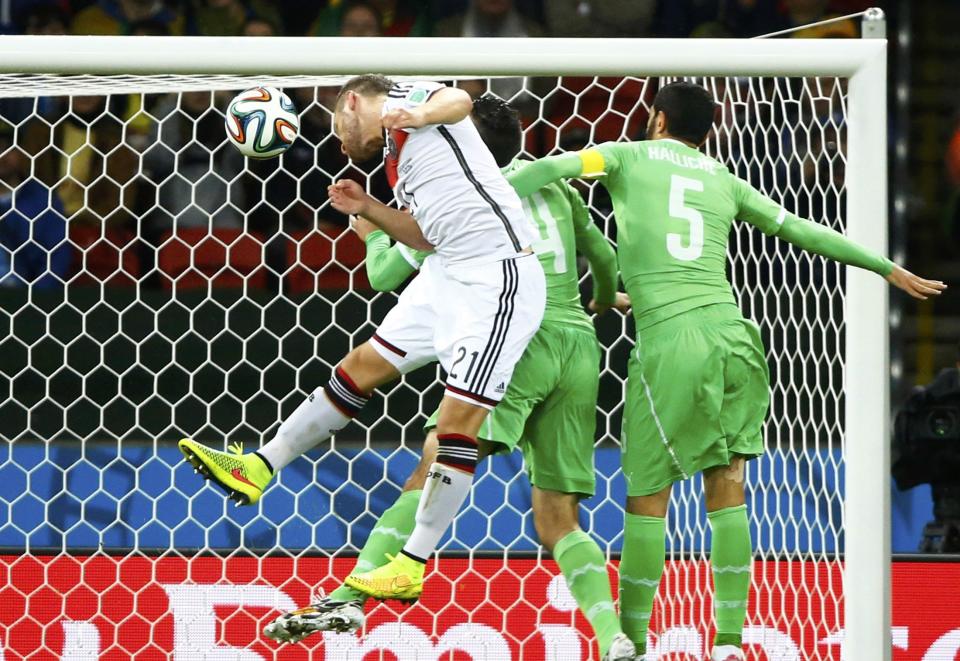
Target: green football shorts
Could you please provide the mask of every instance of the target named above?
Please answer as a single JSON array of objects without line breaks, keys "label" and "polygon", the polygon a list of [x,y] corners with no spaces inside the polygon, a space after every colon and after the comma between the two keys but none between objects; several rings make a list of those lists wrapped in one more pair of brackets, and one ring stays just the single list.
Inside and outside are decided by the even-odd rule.
[{"label": "green football shorts", "polygon": [[764,452],[762,430],[769,404],[769,374],[759,329],[756,324],[744,318],[737,306],[719,304],[692,310],[638,333],[637,344],[630,357],[622,437],[622,464],[629,496],[651,495],[673,483],[715,466],[729,465],[732,454],[754,458]]},{"label": "green football shorts", "polygon": [[[478,435],[482,439],[496,443],[499,451],[510,452],[519,447],[523,454],[525,467],[531,484],[541,489],[592,496],[595,490],[594,457],[597,394],[599,381],[600,348],[593,330],[552,324],[542,326],[530,342],[516,367],[504,397],[488,415]],[[435,427],[438,415],[436,410],[425,426],[425,433]]]}]

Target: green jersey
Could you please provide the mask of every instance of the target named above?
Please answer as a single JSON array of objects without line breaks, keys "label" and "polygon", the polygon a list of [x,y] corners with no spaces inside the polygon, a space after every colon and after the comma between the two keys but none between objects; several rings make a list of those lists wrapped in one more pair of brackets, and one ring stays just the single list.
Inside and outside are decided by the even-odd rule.
[{"label": "green jersey", "polygon": [[[595,149],[602,157],[603,183],[611,194],[618,230],[618,254],[623,281],[630,296],[638,329],[643,329],[696,308],[718,303],[736,304],[725,270],[727,243],[732,222],[736,217],[756,226],[768,235],[783,234],[785,238],[822,254],[838,257],[817,249],[816,239],[836,242],[833,231],[802,220],[731,173],[723,164],[676,140],[661,139],[649,141],[601,144]],[[850,262],[886,275],[893,264],[880,256],[863,253],[864,263]],[[791,232],[781,232],[785,226],[796,228]]]},{"label": "green jersey", "polygon": [[[537,230],[539,240],[532,246],[544,270],[546,285],[546,304],[542,324],[557,323],[567,326],[579,326],[593,333],[593,326],[580,301],[577,249],[584,253],[590,263],[594,284],[594,297],[600,304],[611,304],[615,298],[617,275],[616,257],[612,247],[592,221],[590,214],[579,192],[564,181],[555,181],[521,199],[525,211]],[[375,289],[391,290],[405,280],[430,255],[396,244],[388,252],[389,240],[383,232],[374,232],[367,236],[367,273]],[[525,161],[514,160],[502,170],[506,174],[523,166]]]},{"label": "green jersey", "polygon": [[[577,253],[578,246],[588,255],[592,255],[591,246],[601,249],[609,244],[594,224],[580,193],[565,181],[556,181],[521,199],[527,217],[533,222],[540,239],[532,246],[544,270],[546,285],[546,302],[543,323],[579,324],[593,332],[593,325],[583,308],[580,298]],[[612,303],[615,294],[617,273],[615,258],[611,248],[609,259],[591,262],[594,284],[595,299],[604,303]],[[503,169],[506,174],[523,166],[525,161],[515,160]]]}]

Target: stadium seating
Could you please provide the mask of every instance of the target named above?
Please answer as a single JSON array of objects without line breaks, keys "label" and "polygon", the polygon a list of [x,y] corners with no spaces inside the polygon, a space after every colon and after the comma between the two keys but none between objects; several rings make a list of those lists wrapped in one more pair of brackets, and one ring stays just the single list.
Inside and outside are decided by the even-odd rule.
[{"label": "stadium seating", "polygon": [[265,285],[264,248],[262,237],[236,229],[231,229],[181,228],[165,234],[159,250],[158,267],[164,288],[181,290],[211,287],[218,288],[240,288],[246,283],[249,287],[261,288]]}]

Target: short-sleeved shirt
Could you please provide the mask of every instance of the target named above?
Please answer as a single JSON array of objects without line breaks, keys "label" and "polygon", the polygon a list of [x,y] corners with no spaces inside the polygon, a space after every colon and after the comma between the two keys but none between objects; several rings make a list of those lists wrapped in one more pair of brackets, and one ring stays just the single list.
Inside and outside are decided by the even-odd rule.
[{"label": "short-sleeved shirt", "polygon": [[735,176],[722,163],[676,140],[662,139],[648,141],[600,144],[596,149],[603,156],[604,184],[611,194],[618,229],[617,242],[622,279],[630,296],[638,331],[693,309],[718,303],[736,303],[725,269],[728,238],[732,222],[736,218],[749,222],[768,234],[776,234],[788,214],[783,207]]},{"label": "short-sleeved shirt", "polygon": [[[531,245],[536,238],[516,193],[504,178],[470,118],[449,125],[431,125],[418,129],[388,129],[386,137],[385,162],[387,178],[400,204],[409,209],[427,240],[435,246],[435,253],[447,265],[495,261],[513,256]],[[444,85],[434,82],[400,83],[390,90],[383,108],[383,114],[397,108],[411,109],[423,104]]]}]

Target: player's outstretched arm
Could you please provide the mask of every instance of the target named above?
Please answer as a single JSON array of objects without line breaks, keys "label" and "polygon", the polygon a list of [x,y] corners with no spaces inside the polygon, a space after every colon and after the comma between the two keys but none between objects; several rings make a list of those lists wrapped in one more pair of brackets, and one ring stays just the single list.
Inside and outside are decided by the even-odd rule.
[{"label": "player's outstretched arm", "polygon": [[766,233],[775,235],[801,248],[845,264],[872,271],[882,276],[892,284],[915,298],[924,299],[932,295],[938,295],[947,288],[943,282],[923,279],[898,266],[885,257],[858,244],[831,228],[796,216],[742,180],[736,180],[735,185],[739,201],[739,217],[757,226]]},{"label": "player's outstretched arm", "polygon": [[365,267],[369,281],[374,290],[383,292],[395,290],[417,270],[425,255],[417,251],[410,251],[399,243],[391,245],[389,236],[364,217],[351,216],[351,227],[364,242],[366,247]]},{"label": "player's outstretched arm", "polygon": [[417,223],[409,213],[389,207],[368,195],[358,183],[349,179],[342,179],[328,187],[328,196],[333,207],[342,213],[361,216],[368,219],[393,238],[416,250],[433,251],[433,246],[424,237]]},{"label": "player's outstretched arm", "polygon": [[606,143],[598,148],[590,148],[574,153],[567,153],[543,158],[529,163],[507,175],[507,179],[520,197],[524,197],[557,180],[573,178],[598,178],[608,173],[609,166],[615,167],[615,163],[607,163],[607,157],[614,155],[610,147],[611,143]]},{"label": "player's outstretched arm", "polygon": [[429,125],[454,124],[466,118],[472,110],[473,102],[468,93],[463,90],[456,88],[444,87],[434,92],[426,102],[419,106],[411,108],[399,108],[388,111],[382,116],[382,125],[387,129],[418,129]]},{"label": "player's outstretched arm", "polygon": [[529,196],[545,186],[559,180],[579,177],[584,173],[583,161],[578,153],[567,153],[546,157],[528,163],[506,175],[507,179],[521,198]]},{"label": "player's outstretched arm", "polygon": [[872,271],[886,278],[888,282],[901,289],[913,297],[923,300],[938,295],[947,288],[943,282],[923,279],[907,271],[886,258],[867,249],[832,229],[814,222],[794,217],[785,218],[778,236],[800,247],[843,263]]}]

